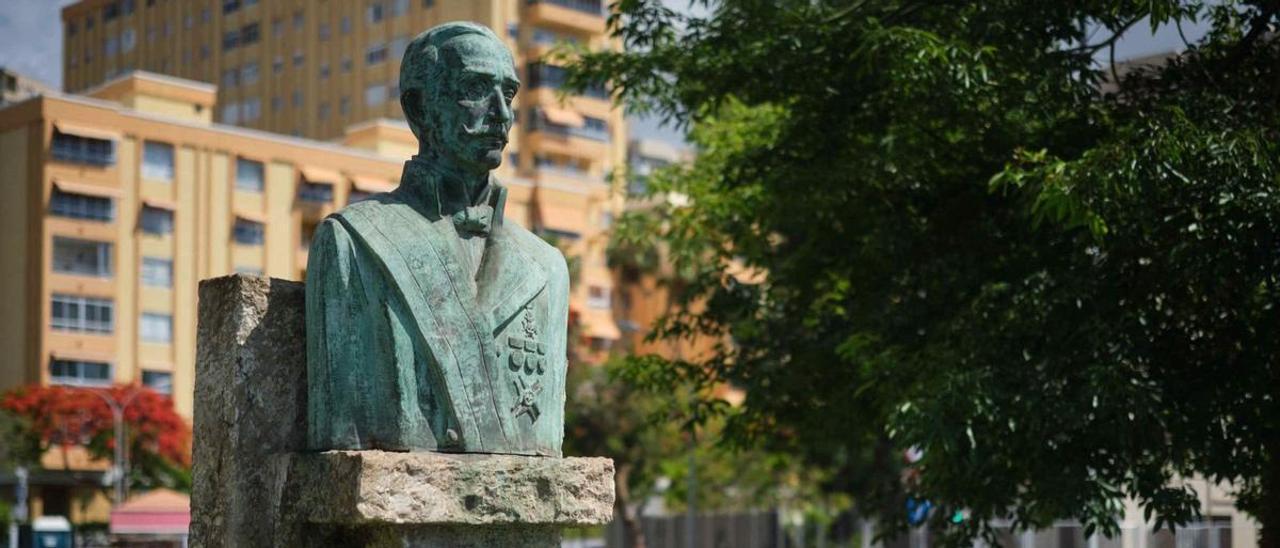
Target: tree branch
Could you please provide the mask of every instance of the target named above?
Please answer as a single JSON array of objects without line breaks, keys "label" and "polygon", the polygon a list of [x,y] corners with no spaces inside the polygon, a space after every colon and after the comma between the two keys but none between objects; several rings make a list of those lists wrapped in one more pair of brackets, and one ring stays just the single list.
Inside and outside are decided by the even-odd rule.
[{"label": "tree branch", "polygon": [[1093,53],[1103,48],[1113,46],[1128,30],[1142,19],[1141,17],[1136,17],[1124,23],[1114,31],[1112,35],[1105,40],[1094,44],[1087,44],[1066,50],[1069,53],[1080,53],[1084,52]]}]

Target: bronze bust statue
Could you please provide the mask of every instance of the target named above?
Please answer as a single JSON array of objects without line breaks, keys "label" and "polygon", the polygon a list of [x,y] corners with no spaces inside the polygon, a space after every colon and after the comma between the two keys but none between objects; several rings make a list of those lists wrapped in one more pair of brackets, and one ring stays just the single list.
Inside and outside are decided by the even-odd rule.
[{"label": "bronze bust statue", "polygon": [[566,365],[568,273],[560,251],[503,216],[506,190],[490,173],[500,165],[513,119],[511,103],[520,85],[511,53],[490,29],[471,23],[448,23],[423,32],[409,44],[400,69],[401,106],[420,146],[417,154],[406,162],[398,189],[346,207],[320,223],[310,248],[306,286],[309,448],[317,450],[340,449],[422,450],[561,456]]}]

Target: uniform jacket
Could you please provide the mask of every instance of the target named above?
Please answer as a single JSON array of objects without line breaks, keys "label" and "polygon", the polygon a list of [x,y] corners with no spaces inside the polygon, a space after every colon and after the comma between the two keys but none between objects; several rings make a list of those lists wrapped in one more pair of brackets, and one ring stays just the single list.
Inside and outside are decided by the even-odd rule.
[{"label": "uniform jacket", "polygon": [[438,174],[410,160],[398,189],[346,207],[319,224],[309,252],[306,287],[309,446],[314,450],[347,449],[423,450],[560,456],[563,430],[568,284],[567,264],[559,251],[525,229],[501,217],[506,190],[491,179],[488,204],[495,210],[477,275],[472,279],[453,218],[438,208]]}]

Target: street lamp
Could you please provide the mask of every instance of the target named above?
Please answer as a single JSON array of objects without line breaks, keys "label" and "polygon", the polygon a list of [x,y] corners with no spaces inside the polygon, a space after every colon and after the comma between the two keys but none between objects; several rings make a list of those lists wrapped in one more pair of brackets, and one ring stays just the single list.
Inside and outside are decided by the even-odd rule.
[{"label": "street lamp", "polygon": [[136,390],[127,395],[122,402],[106,393],[88,389],[88,392],[100,397],[108,406],[112,413],[114,429],[115,444],[114,451],[115,500],[113,502],[113,508],[123,504],[125,496],[126,486],[127,455],[125,448],[125,435],[124,412],[128,405],[133,402],[141,392]]}]

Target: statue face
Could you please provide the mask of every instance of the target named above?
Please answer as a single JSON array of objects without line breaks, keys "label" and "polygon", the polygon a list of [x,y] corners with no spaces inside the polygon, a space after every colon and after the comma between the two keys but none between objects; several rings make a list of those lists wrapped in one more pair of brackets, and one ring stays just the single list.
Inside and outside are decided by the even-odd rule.
[{"label": "statue face", "polygon": [[491,170],[500,165],[508,134],[514,119],[510,104],[520,84],[515,72],[511,55],[502,44],[481,35],[467,34],[452,39],[441,48],[441,59],[448,68],[443,73],[444,81],[437,84],[438,96],[427,100],[433,102],[426,110],[434,113],[435,126],[428,129],[440,155],[458,167],[472,171]]}]

